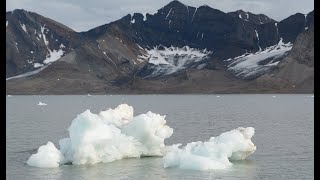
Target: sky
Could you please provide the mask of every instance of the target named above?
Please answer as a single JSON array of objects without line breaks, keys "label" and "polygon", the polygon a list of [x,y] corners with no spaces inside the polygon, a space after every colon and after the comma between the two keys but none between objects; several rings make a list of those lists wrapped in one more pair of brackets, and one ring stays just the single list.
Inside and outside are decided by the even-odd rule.
[{"label": "sky", "polygon": [[[59,22],[71,28],[76,31],[86,31],[93,28],[119,19],[127,14],[140,13],[147,13],[152,14],[173,0],[6,0],[6,11],[11,11],[15,9],[23,9],[34,12]],[[241,9],[247,11],[257,14],[264,14],[277,21],[280,21],[285,18],[298,12],[306,14],[314,9],[314,0],[178,0],[181,2],[189,6],[198,7],[203,5],[207,5],[213,8],[218,9],[224,12],[229,12]]]}]

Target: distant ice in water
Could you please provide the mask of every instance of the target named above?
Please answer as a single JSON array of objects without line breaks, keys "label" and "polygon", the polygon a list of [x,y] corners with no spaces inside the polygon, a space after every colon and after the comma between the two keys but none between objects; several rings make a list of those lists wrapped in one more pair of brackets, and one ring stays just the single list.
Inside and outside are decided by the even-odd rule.
[{"label": "distant ice in water", "polygon": [[276,98],[276,96],[271,96],[274,98]]},{"label": "distant ice in water", "polygon": [[240,128],[222,134],[216,138],[212,138],[207,142],[192,142],[182,149],[178,147],[179,145],[166,146],[163,141],[172,135],[173,129],[166,125],[165,116],[151,112],[134,116],[133,107],[126,104],[122,104],[114,109],[108,109],[95,114],[88,110],[78,115],[72,122],[68,129],[69,137],[59,140],[59,151],[50,141],[45,145],[41,146],[36,154],[31,155],[27,162],[28,165],[37,167],[46,168],[57,167],[64,164],[69,163],[77,165],[86,164],[106,163],[126,158],[137,158],[145,156],[164,156],[164,167],[175,167],[200,170],[211,169],[219,169],[229,167],[231,164],[228,159],[240,160],[244,159],[255,151],[255,147],[250,140],[254,133],[254,128]]},{"label": "distant ice in water", "polygon": [[12,97],[12,95],[7,95],[7,97]]},{"label": "distant ice in water", "polygon": [[40,101],[39,102],[37,105],[42,106],[48,105],[47,104]]}]

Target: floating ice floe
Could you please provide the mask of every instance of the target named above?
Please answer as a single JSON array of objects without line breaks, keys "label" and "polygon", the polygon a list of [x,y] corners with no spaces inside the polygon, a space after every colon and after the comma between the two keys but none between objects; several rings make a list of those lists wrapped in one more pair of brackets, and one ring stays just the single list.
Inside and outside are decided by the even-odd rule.
[{"label": "floating ice floe", "polygon": [[68,163],[77,165],[88,164],[105,163],[126,158],[137,158],[145,156],[164,156],[164,167],[176,167],[201,170],[223,168],[229,167],[231,164],[228,159],[233,159],[238,160],[243,159],[254,152],[255,147],[250,140],[254,133],[254,128],[239,128],[223,134],[216,138],[212,138],[207,142],[202,143],[198,142],[188,144],[184,149],[179,149],[178,145],[168,146],[164,145],[164,140],[172,135],[173,129],[166,125],[165,116],[149,112],[137,116],[133,116],[133,107],[123,103],[114,109],[108,109],[97,114],[91,113],[89,109],[78,115],[72,122],[68,129],[69,137],[59,140],[59,150],[50,142],[45,145],[41,146],[36,154],[31,155],[27,162],[27,165],[46,168],[55,167]]},{"label": "floating ice floe", "polygon": [[28,159],[27,164],[31,166],[46,168],[55,167],[59,166],[59,162],[60,164],[64,158],[60,151],[58,150],[52,142],[48,142],[46,145],[40,146],[36,154],[34,154]]},{"label": "floating ice floe", "polygon": [[40,101],[39,102],[37,105],[42,106],[48,105],[47,104]]},{"label": "floating ice floe", "polygon": [[181,149],[179,148],[180,144],[173,145],[166,154],[163,159],[165,168],[170,167],[176,167],[184,169],[204,170],[215,169],[224,169],[229,167],[233,164],[229,160],[243,160],[256,151],[256,146],[252,143],[251,139],[254,134],[254,128],[250,127],[246,128],[240,127],[239,128],[223,133],[217,137],[211,137],[208,141],[202,142],[201,141],[188,143],[186,146]]}]

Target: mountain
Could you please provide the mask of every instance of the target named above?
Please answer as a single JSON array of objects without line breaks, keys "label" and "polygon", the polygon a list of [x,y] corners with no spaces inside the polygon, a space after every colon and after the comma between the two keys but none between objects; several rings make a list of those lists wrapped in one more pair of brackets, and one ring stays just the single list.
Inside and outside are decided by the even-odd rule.
[{"label": "mountain", "polygon": [[71,29],[57,22],[32,12],[30,12],[18,9],[11,12],[6,12],[6,77],[12,76],[27,72],[44,66],[58,59],[71,51],[74,46],[79,43],[80,38],[78,34]]},{"label": "mountain", "polygon": [[242,10],[238,10],[234,12],[229,12],[228,14],[234,17],[239,17],[239,18],[252,23],[257,25],[269,23],[273,22],[277,22],[276,21],[263,14],[254,14],[250,12],[246,12]]},{"label": "mountain", "polygon": [[278,65],[274,70],[270,72],[265,74],[257,79],[256,80],[257,84],[261,86],[273,87],[280,90],[284,90],[295,93],[314,92],[314,28],[312,24],[307,30],[303,32],[297,37],[294,45],[292,49],[289,53]]},{"label": "mountain", "polygon": [[293,47],[297,36],[313,25],[313,11],[307,15],[298,13],[278,22],[264,15],[241,11],[226,13],[205,5],[197,8],[188,6],[177,1],[173,1],[153,14],[130,14],[116,21],[92,29],[86,32],[76,32],[61,24],[37,14],[22,10],[7,12],[6,49],[6,60],[7,94],[52,94],[97,93],[182,93],[249,92],[245,87],[265,74],[273,70],[288,54]]}]

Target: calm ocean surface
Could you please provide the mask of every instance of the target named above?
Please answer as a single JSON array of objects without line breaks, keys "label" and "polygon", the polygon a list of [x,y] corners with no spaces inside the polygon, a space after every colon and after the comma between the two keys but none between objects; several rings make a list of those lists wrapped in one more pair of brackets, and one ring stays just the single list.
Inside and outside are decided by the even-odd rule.
[{"label": "calm ocean surface", "polygon": [[[6,98],[6,178],[15,180],[24,179],[72,179],[76,180],[89,179],[194,179],[245,179],[275,179],[279,180],[304,179],[313,179],[314,169],[314,99],[312,94],[294,95],[267,95],[209,95],[144,95],[68,96],[12,96]],[[37,148],[51,140],[59,149],[58,141],[62,138],[68,137],[67,129],[76,115],[88,109],[95,113],[108,108],[114,108],[122,103],[126,103],[134,107],[135,115],[150,111],[166,116],[167,124],[175,130],[173,134],[165,143],[169,145],[176,143],[186,143],[194,141],[206,141],[212,136],[217,136],[224,132],[241,126],[246,127],[251,126],[255,128],[255,134],[252,139],[253,143],[257,146],[257,151],[246,160],[237,162],[230,168],[225,170],[203,171],[185,170],[173,168],[164,169],[161,157],[156,158],[126,159],[104,164],[78,166],[74,165],[66,165],[51,169],[46,169],[31,167],[25,164],[30,155],[36,152]],[[44,102],[48,106],[38,106],[39,101]]]}]

